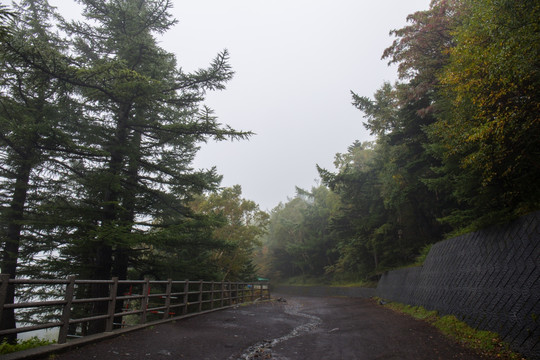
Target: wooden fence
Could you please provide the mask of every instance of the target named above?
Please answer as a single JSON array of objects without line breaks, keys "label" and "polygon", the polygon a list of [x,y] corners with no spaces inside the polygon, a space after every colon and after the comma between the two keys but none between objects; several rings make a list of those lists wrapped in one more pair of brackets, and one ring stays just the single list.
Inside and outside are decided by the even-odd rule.
[{"label": "wooden fence", "polygon": [[[15,328],[0,330],[0,337],[36,330],[59,328],[58,344],[65,343],[69,337],[79,337],[88,335],[89,324],[93,322],[101,322],[103,332],[110,332],[116,329],[143,324],[150,325],[155,322],[182,317],[188,314],[228,307],[235,304],[270,298],[268,283],[252,282],[233,282],[185,281],[129,280],[120,280],[116,278],[109,280],[80,280],[73,277],[66,279],[9,279],[9,275],[0,274],[0,319],[5,310],[14,309],[19,325]],[[98,284],[108,287],[108,296],[96,298],[80,297],[85,293],[85,289]],[[14,285],[17,294],[15,303],[5,303],[8,285]],[[96,313],[94,309],[102,307],[107,312]],[[119,293],[119,289],[126,290]]]}]

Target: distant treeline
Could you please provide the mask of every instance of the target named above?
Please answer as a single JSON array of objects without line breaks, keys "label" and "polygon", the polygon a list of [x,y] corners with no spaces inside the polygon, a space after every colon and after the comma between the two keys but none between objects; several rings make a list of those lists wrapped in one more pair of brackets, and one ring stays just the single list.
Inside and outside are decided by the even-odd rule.
[{"label": "distant treeline", "polygon": [[540,55],[540,2],[531,1],[492,0],[433,0],[429,9],[409,15],[407,26],[390,32],[396,39],[381,57],[398,66],[400,80],[394,84],[384,83],[372,99],[352,92],[352,103],[364,114],[364,125],[376,138],[375,142],[351,144],[346,153],[335,155],[336,171],[319,168],[322,185],[308,191],[299,189],[296,197],[272,210],[268,234],[258,260],[268,276],[287,278],[297,276],[357,280],[367,279],[387,269],[413,263],[433,243],[447,236],[460,234],[517,217],[540,208]]}]

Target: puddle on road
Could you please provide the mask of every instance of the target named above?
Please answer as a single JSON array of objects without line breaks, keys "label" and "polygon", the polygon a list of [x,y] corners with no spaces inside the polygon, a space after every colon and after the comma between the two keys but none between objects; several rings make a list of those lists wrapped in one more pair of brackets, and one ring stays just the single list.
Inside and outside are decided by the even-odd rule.
[{"label": "puddle on road", "polygon": [[249,347],[238,357],[231,356],[228,360],[242,360],[265,359],[277,359],[272,356],[272,351],[271,349],[280,343],[301,335],[308,333],[318,327],[323,322],[320,318],[316,316],[300,312],[301,306],[297,303],[288,303],[285,307],[285,313],[290,315],[302,317],[308,319],[307,322],[294,328],[292,331],[285,335],[274,339],[270,339],[259,342]]}]

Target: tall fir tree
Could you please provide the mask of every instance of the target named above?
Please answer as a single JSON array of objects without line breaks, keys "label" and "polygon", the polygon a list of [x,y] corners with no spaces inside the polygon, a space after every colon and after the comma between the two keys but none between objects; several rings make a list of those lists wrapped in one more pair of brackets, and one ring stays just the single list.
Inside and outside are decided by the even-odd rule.
[{"label": "tall fir tree", "polygon": [[[56,114],[67,121],[61,126],[52,123],[54,116],[38,130],[47,132],[48,148],[56,150],[51,159],[60,173],[48,173],[50,179],[60,180],[52,188],[58,194],[46,200],[56,206],[43,209],[47,216],[56,216],[57,224],[48,226],[41,234],[42,239],[62,233],[62,240],[58,242],[55,255],[48,264],[48,269],[56,274],[75,274],[86,278],[105,279],[115,276],[126,279],[130,264],[145,262],[145,252],[161,233],[180,247],[186,235],[176,230],[202,235],[209,221],[193,214],[187,205],[194,195],[218,186],[220,179],[215,170],[194,170],[191,164],[200,145],[210,139],[219,140],[242,139],[249,137],[252,133],[237,131],[218,122],[211,109],[201,105],[207,91],[222,90],[233,75],[226,50],[218,54],[208,68],[185,74],[177,64],[175,56],[158,46],[155,35],[163,33],[176,23],[169,12],[173,2],[165,0],[137,0],[103,1],[81,0],[87,22],[67,22],[59,17],[61,31],[67,35],[68,49],[55,49],[56,42],[41,37],[41,46],[25,46],[15,40],[6,42],[4,54],[14,55],[29,71],[23,75],[51,86],[55,89],[42,88],[41,99],[60,101],[63,87],[76,90],[74,98],[83,106],[80,112],[65,102]],[[2,155],[13,163],[5,162],[6,190],[2,194],[9,194],[9,183],[17,184],[15,173],[23,174],[21,190],[26,195],[33,168],[45,163],[45,155],[39,152],[47,147],[32,149],[18,165],[14,163],[25,147],[14,148],[12,142],[18,134],[16,124],[24,124],[14,120],[10,123],[3,121]],[[16,212],[5,207],[4,215],[13,217],[12,227],[20,226],[21,207],[26,201],[19,195],[15,198]],[[26,132],[18,140],[36,144],[42,135]],[[43,26],[42,36],[46,34],[46,18],[33,18],[32,26]],[[107,289],[95,285],[90,291],[92,296],[100,297]],[[22,3],[45,7],[47,1],[29,0]],[[29,17],[37,15],[21,7],[21,13]],[[13,252],[9,249],[3,253],[9,263]],[[16,97],[6,96],[6,101],[17,105]],[[96,323],[92,331],[99,331],[101,324]],[[42,111],[34,111],[33,115],[47,115]],[[71,134],[61,134],[62,130],[70,130]],[[21,126],[20,130],[27,131],[30,127]]]},{"label": "tall fir tree", "polygon": [[166,218],[165,212],[172,210],[183,216],[190,216],[186,203],[192,194],[216,186],[220,178],[213,169],[208,171],[194,171],[190,166],[200,143],[211,137],[218,140],[246,138],[249,134],[221,126],[208,108],[199,106],[207,90],[221,90],[233,74],[228,64],[228,53],[224,50],[209,67],[188,75],[177,66],[175,56],[156,45],[155,33],[164,33],[175,23],[168,11],[173,4],[169,1],[125,1],[80,1],[85,7],[83,15],[90,21],[64,23],[64,30],[70,35],[76,57],[73,64],[80,70],[68,72],[74,82],[80,85],[81,96],[85,99],[91,132],[85,140],[87,147],[99,150],[100,156],[80,164],[82,176],[78,179],[88,213],[92,214],[94,227],[86,230],[86,239],[93,245],[88,248],[93,267],[86,275],[97,278],[106,278],[112,275],[126,277],[130,250],[140,239],[137,234],[168,225],[154,221]]},{"label": "tall fir tree", "polygon": [[[1,226],[2,255],[0,265],[2,272],[13,278],[19,275],[20,271],[25,269],[35,254],[52,246],[40,235],[44,227],[52,227],[42,210],[49,196],[57,196],[54,192],[64,171],[59,164],[59,155],[73,148],[71,129],[76,128],[69,123],[74,120],[76,113],[76,103],[73,98],[73,90],[71,86],[29,65],[21,54],[34,52],[37,48],[42,53],[55,57],[65,52],[65,45],[52,29],[52,22],[56,14],[45,0],[23,0],[15,8],[19,16],[11,19],[9,38],[3,39],[0,57],[1,77],[0,114],[0,192],[2,228]],[[2,318],[2,328],[14,327],[15,321],[13,310],[4,310]],[[15,295],[13,286],[9,286],[6,301],[12,302]]]},{"label": "tall fir tree", "polygon": [[[81,275],[102,280],[111,276],[126,278],[131,259],[141,254],[138,247],[146,233],[176,225],[163,221],[170,218],[179,223],[192,217],[187,204],[192,195],[216,186],[221,178],[214,171],[194,171],[190,165],[200,144],[210,138],[218,140],[246,138],[250,133],[236,131],[218,123],[211,110],[200,105],[207,91],[224,89],[225,83],[234,75],[228,63],[228,51],[220,52],[209,68],[186,74],[177,66],[175,56],[158,46],[154,35],[166,32],[175,22],[169,12],[173,2],[162,0],[138,0],[104,1],[81,0],[87,22],[64,23],[64,30],[71,36],[76,67],[81,70],[68,72],[75,82],[80,84],[81,95],[85,100],[92,130],[86,142],[87,147],[98,149],[102,156],[83,163],[79,180],[85,202],[81,205],[88,209],[92,226],[79,233],[78,246],[69,245],[68,249],[71,254],[83,250],[87,264],[92,264]],[[101,296],[106,289],[96,286],[92,289],[92,296]],[[167,215],[172,211],[178,215],[174,216]]]}]

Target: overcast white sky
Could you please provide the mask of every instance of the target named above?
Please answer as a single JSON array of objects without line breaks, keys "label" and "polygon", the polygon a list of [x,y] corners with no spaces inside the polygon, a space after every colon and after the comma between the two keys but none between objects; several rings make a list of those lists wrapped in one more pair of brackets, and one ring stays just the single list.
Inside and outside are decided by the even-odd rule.
[{"label": "overcast white sky", "polygon": [[[221,122],[240,130],[250,130],[257,134],[248,141],[203,144],[194,166],[198,168],[216,167],[223,176],[223,186],[241,185],[244,197],[258,203],[262,210],[270,210],[295,195],[295,186],[308,189],[315,185],[318,178],[315,164],[333,170],[334,154],[344,151],[356,140],[370,140],[369,134],[362,125],[362,114],[351,105],[350,89],[363,96],[370,96],[386,81],[394,81],[397,77],[395,67],[388,67],[385,60],[380,60],[383,50],[393,42],[388,31],[405,26],[407,14],[428,9],[431,0],[174,0],[173,14],[180,22],[162,38],[161,45],[167,50],[176,54],[179,65],[188,71],[207,66],[220,50],[228,49],[235,75],[225,91],[209,94],[206,104],[214,109]],[[76,9],[72,0],[49,0],[61,13],[68,14]]]}]

